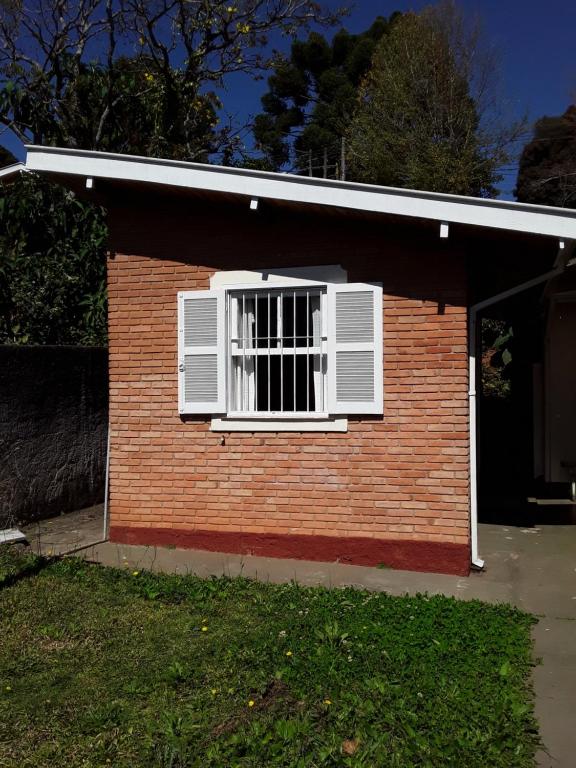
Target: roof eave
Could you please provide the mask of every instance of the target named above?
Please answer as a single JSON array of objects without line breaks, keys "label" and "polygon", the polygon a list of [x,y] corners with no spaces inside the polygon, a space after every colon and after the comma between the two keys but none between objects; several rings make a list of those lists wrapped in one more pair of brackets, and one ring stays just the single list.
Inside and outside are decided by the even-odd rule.
[{"label": "roof eave", "polygon": [[7,180],[17,175],[18,174],[27,170],[26,165],[20,162],[0,168],[0,180]]},{"label": "roof eave", "polygon": [[251,198],[268,199],[306,204],[325,205],[355,210],[403,216],[555,237],[562,240],[576,240],[576,211],[568,209],[387,187],[178,161],[69,149],[28,146],[26,168],[38,172],[154,184],[239,195]]}]

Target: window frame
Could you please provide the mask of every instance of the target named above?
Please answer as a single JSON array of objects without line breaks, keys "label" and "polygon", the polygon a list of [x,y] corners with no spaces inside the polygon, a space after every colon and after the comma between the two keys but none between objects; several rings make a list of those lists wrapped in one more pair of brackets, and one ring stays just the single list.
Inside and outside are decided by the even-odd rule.
[{"label": "window frame", "polygon": [[[327,409],[329,389],[328,352],[328,286],[328,282],[302,280],[274,283],[263,280],[259,283],[249,283],[227,284],[222,287],[224,291],[225,333],[225,396],[226,410],[224,418],[232,420],[293,422],[328,421],[335,421]],[[232,353],[230,331],[232,309],[230,301],[234,294],[247,293],[277,292],[281,294],[292,292],[296,294],[305,291],[314,291],[319,293],[321,297],[320,305],[321,331],[319,355],[321,359],[322,370],[322,396],[324,411],[255,411],[233,410],[229,407],[233,396],[232,367]],[[257,350],[254,356],[259,356]]]},{"label": "window frame", "polygon": [[[184,419],[204,414],[211,416],[210,430],[217,432],[335,432],[348,432],[348,415],[365,414],[369,418],[383,414],[382,388],[383,380],[382,357],[383,348],[382,302],[383,298],[382,283],[348,283],[347,271],[337,264],[251,270],[217,270],[210,276],[208,295],[221,295],[218,327],[222,329],[222,343],[217,345],[219,365],[218,407],[210,407],[207,402],[191,408],[188,399],[180,400],[180,416]],[[331,339],[330,328],[338,329],[338,318],[333,315],[336,307],[334,294],[341,291],[370,289],[374,292],[375,322],[373,382],[381,382],[374,390],[375,398],[370,402],[362,397],[363,379],[350,381],[350,360],[338,381],[337,400],[330,391],[321,411],[308,412],[296,411],[233,411],[228,405],[228,353],[226,300],[228,292],[273,290],[284,291],[298,290],[304,288],[320,291],[328,297],[324,304],[325,319],[322,331],[327,347],[326,367],[323,374],[327,383],[331,368],[337,377],[340,370],[336,358],[340,342],[353,342],[353,338]],[[182,355],[182,323],[185,312],[180,312],[178,321],[179,327],[178,389],[180,397],[188,384],[186,362]],[[179,308],[183,310],[185,298],[198,298],[200,292],[196,289],[179,293]],[[351,329],[366,329],[366,321],[354,318]],[[314,393],[314,403],[318,402],[316,386],[314,382],[309,391]],[[196,383],[200,388],[207,383],[200,374]],[[266,386],[267,379],[264,373],[264,383],[259,386]],[[308,327],[303,338],[309,338]],[[359,396],[345,397],[356,392]],[[271,339],[263,329],[265,338]],[[315,312],[312,321],[316,325]],[[345,306],[342,317],[346,318]]]}]

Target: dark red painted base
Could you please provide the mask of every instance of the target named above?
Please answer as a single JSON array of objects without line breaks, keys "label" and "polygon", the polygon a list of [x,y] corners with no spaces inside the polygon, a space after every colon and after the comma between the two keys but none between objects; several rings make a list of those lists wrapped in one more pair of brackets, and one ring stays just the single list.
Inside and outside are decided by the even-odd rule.
[{"label": "dark red painted base", "polygon": [[325,536],[244,533],[115,526],[110,529],[110,541],[125,544],[156,546],[166,546],[269,557],[297,559],[369,566],[383,565],[395,569],[463,575],[468,575],[470,568],[470,552],[469,545],[426,541],[388,540],[359,537],[350,538]]}]

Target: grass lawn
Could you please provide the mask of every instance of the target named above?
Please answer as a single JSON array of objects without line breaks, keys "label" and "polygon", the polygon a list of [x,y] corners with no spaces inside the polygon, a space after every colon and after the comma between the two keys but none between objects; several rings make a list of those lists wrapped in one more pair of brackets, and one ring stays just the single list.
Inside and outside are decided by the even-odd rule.
[{"label": "grass lawn", "polygon": [[49,562],[0,547],[0,767],[94,768],[98,766],[184,768],[362,766],[489,768],[533,766],[537,737],[529,679],[531,667],[530,617],[509,607],[435,597],[400,598],[350,589],[332,590],[263,584],[241,579],[204,579],[105,569],[72,559]]}]

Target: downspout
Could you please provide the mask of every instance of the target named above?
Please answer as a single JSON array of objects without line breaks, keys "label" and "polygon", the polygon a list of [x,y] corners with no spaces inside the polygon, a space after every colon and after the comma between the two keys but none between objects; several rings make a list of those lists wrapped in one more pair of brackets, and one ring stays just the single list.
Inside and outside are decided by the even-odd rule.
[{"label": "downspout", "polygon": [[111,440],[110,429],[110,422],[108,423],[107,446],[106,455],[105,478],[104,505],[102,541],[103,542],[107,541],[108,537],[109,517],[109,479],[110,457],[110,444]]},{"label": "downspout", "polygon": [[488,298],[469,307],[469,337],[468,341],[469,371],[469,419],[470,441],[470,518],[471,540],[471,563],[473,568],[480,570],[484,568],[484,561],[479,557],[478,540],[478,494],[477,427],[477,365],[476,361],[477,343],[477,331],[478,313],[488,307],[549,280],[563,272],[572,249],[568,248],[564,249],[561,244],[554,268],[541,275]]}]

